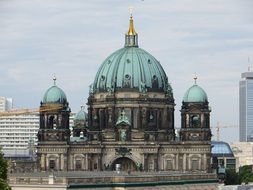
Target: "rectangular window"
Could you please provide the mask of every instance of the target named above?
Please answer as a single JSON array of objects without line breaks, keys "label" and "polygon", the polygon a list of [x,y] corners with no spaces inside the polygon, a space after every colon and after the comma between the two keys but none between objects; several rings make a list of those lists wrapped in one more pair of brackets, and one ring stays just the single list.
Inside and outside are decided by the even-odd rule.
[{"label": "rectangular window", "polygon": [[50,160],[49,163],[49,168],[51,169],[55,169],[55,160]]},{"label": "rectangular window", "polygon": [[76,160],[76,170],[81,170],[82,169],[82,165],[81,160]]},{"label": "rectangular window", "polygon": [[218,163],[220,166],[224,166],[224,159],[218,159]]},{"label": "rectangular window", "polygon": [[97,165],[98,167],[97,163],[94,163],[94,170],[97,170]]},{"label": "rectangular window", "polygon": [[198,170],[199,168],[198,164],[198,160],[192,160],[192,170]]},{"label": "rectangular window", "polygon": [[154,164],[152,160],[149,164],[149,170],[152,171],[154,170]]},{"label": "rectangular window", "polygon": [[173,170],[173,165],[172,160],[167,160],[166,163],[166,170]]}]

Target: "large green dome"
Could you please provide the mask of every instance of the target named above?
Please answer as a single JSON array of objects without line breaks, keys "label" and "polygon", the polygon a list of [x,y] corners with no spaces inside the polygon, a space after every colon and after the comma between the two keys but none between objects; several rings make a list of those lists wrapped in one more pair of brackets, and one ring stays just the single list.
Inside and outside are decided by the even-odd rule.
[{"label": "large green dome", "polygon": [[93,85],[93,93],[102,92],[129,91],[130,88],[131,91],[148,92],[170,92],[172,96],[172,89],[169,83],[166,74],[163,69],[159,62],[150,54],[146,51],[138,47],[138,37],[133,27],[133,21],[131,17],[129,30],[125,37],[125,47],[118,50],[113,53],[108,57],[105,60],[100,67],[96,75]]},{"label": "large green dome", "polygon": [[45,103],[65,103],[67,102],[67,98],[66,95],[63,90],[55,85],[54,85],[48,89],[45,93],[43,97],[43,98],[42,102]]},{"label": "large green dome", "polygon": [[206,93],[201,87],[196,84],[195,84],[187,90],[184,96],[183,101],[184,102],[204,102],[208,101],[208,98]]},{"label": "large green dome", "polygon": [[100,68],[97,73],[94,83],[94,91],[97,92],[112,90],[118,90],[122,89],[131,88],[141,91],[144,85],[148,91],[166,91],[169,85],[168,82],[167,77],[162,67],[158,61],[150,54],[144,50],[140,48],[136,47],[125,47],[120,49],[109,56],[102,64]]}]

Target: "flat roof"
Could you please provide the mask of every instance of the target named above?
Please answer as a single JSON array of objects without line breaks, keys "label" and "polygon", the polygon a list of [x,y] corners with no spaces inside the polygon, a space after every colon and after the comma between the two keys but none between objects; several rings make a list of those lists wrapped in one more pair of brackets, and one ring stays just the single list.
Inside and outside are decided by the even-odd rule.
[{"label": "flat roof", "polygon": [[245,72],[241,74],[241,78],[252,79],[253,79],[253,72]]}]

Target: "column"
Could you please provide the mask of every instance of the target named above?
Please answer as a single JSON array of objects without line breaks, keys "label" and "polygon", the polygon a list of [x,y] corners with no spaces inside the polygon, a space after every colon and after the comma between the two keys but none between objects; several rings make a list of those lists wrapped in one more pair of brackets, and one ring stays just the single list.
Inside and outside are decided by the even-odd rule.
[{"label": "column", "polygon": [[162,165],[161,163],[161,167],[160,165],[162,171],[166,170],[165,169],[164,165],[165,167],[165,158],[163,154],[160,158]]},{"label": "column", "polygon": [[85,154],[85,160],[86,158],[85,166],[85,170],[86,170],[90,169],[88,167],[89,164],[88,159],[88,154]]},{"label": "column", "polygon": [[183,154],[183,171],[186,171],[186,154]]},{"label": "column", "polygon": [[92,164],[91,155],[89,155],[88,158],[88,170],[91,171],[92,169]]},{"label": "column", "polygon": [[61,154],[58,154],[57,163],[57,170],[61,170],[61,163],[62,165],[61,160]]},{"label": "column", "polygon": [[102,167],[101,160],[102,155],[98,155],[98,156],[97,160],[98,158],[97,169],[98,171],[102,171]]},{"label": "column", "polygon": [[72,153],[69,157],[70,161],[69,159],[69,166],[70,170],[73,170],[73,157]]},{"label": "column", "polygon": [[204,118],[204,113],[202,113],[201,116],[201,127],[205,127]]},{"label": "column", "polygon": [[203,155],[204,160],[203,169],[204,170],[206,171],[208,168],[206,167],[207,165],[207,161],[206,154]]},{"label": "column", "polygon": [[187,157],[186,157],[188,165],[187,170],[191,170],[192,169],[191,164],[191,160],[189,156],[189,154],[187,154]]},{"label": "column", "polygon": [[49,170],[49,162],[48,155],[46,155],[45,160],[45,164],[46,168],[45,169],[46,171]]},{"label": "column", "polygon": [[40,167],[41,169],[45,171],[46,170],[45,165],[45,154],[41,154]]},{"label": "column", "polygon": [[64,158],[64,154],[60,154],[61,166],[60,170],[64,170],[65,168]]},{"label": "column", "polygon": [[146,154],[144,154],[144,171],[148,171],[148,155]]},{"label": "column", "polygon": [[58,156],[56,160],[56,170],[60,170],[61,166],[61,155],[59,153]]},{"label": "column", "polygon": [[157,171],[158,171],[158,156],[156,155],[154,155],[154,170]]},{"label": "column", "polygon": [[81,170],[84,171],[85,169],[85,156],[83,155],[82,159]]},{"label": "column", "polygon": [[189,127],[189,114],[186,114],[186,127]]},{"label": "column", "polygon": [[180,155],[176,154],[175,159],[175,168],[173,169],[178,170],[179,170],[179,156]]}]

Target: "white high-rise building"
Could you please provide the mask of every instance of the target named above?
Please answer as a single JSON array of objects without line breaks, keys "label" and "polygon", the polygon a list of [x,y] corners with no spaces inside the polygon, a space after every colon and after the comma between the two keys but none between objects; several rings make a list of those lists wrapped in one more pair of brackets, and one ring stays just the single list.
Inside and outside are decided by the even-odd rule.
[{"label": "white high-rise building", "polygon": [[239,129],[240,127],[239,137],[241,142],[253,142],[253,72],[249,71],[241,74],[242,79],[239,84]]},{"label": "white high-rise building", "polygon": [[29,154],[29,150],[28,148],[29,142],[33,142],[33,144],[38,141],[37,140],[37,134],[39,127],[39,117],[38,113],[33,113],[35,114],[20,115],[2,116],[0,118],[0,146],[1,146],[4,153],[6,157],[19,156],[23,155],[21,156],[27,155]]},{"label": "white high-rise building", "polygon": [[[29,113],[31,114],[19,115],[0,116],[0,146],[6,158],[7,157],[22,157],[29,156],[31,153],[31,148],[33,148],[37,143],[37,135],[39,128],[39,113]],[[70,125],[72,129],[74,123],[73,120],[74,118],[74,114],[71,114],[70,119]]]},{"label": "white high-rise building", "polygon": [[12,98],[0,97],[0,111],[7,111],[11,109],[12,109],[13,105],[13,103]]}]

